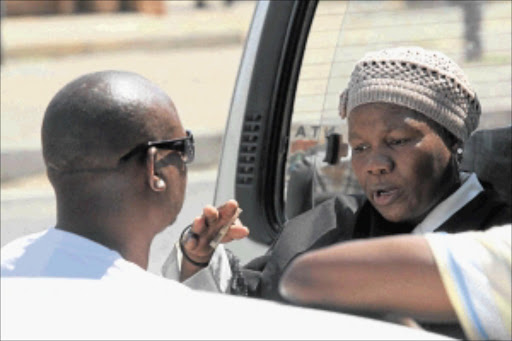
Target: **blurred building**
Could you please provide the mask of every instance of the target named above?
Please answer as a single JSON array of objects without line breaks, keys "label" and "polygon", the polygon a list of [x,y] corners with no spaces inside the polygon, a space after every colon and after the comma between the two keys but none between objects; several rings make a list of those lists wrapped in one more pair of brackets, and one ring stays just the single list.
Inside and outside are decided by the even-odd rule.
[{"label": "blurred building", "polygon": [[41,15],[51,15],[83,13],[104,13],[127,12],[139,12],[158,15],[166,14],[166,5],[164,1],[154,0],[40,0],[36,1],[26,0],[1,0],[5,3],[6,11],[8,16]]}]

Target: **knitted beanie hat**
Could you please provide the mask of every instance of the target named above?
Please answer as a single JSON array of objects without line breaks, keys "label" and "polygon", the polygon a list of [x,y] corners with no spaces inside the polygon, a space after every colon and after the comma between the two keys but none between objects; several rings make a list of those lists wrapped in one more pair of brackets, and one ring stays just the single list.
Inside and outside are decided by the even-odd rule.
[{"label": "knitted beanie hat", "polygon": [[347,88],[342,93],[340,97],[340,114],[343,119],[357,106],[368,103],[383,102],[404,106],[423,114],[441,125],[464,142],[478,126],[481,111],[479,101],[460,67],[443,53],[427,50],[417,47],[400,47],[387,49],[366,54],[362,59],[358,61],[353,71]]}]

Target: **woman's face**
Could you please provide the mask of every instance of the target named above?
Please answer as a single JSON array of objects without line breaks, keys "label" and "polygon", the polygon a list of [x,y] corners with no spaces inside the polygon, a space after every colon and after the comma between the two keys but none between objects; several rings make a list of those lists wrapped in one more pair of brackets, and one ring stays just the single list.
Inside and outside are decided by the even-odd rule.
[{"label": "woman's face", "polygon": [[352,165],[355,173],[369,200],[387,221],[419,223],[433,207],[439,203],[453,188],[453,175],[449,170],[451,153],[440,136],[427,122],[423,116],[407,108],[391,104],[379,103],[360,105],[351,111],[349,118],[349,140],[352,150]]}]

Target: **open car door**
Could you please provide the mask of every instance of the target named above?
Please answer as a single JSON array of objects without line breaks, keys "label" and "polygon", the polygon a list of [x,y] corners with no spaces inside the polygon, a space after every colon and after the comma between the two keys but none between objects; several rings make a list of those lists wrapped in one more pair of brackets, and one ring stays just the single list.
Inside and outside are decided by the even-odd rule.
[{"label": "open car door", "polygon": [[[510,174],[511,90],[511,1],[260,1],[256,8],[240,67],[224,138],[215,196],[216,205],[234,197],[243,209],[241,220],[252,230],[248,239],[226,245],[245,262],[263,253],[274,240],[288,219],[316,205],[322,198],[334,193],[358,193],[359,187],[350,168],[350,150],[346,142],[346,123],[338,117],[339,94],[346,87],[353,65],[367,52],[389,47],[415,45],[444,52],[459,64],[468,76],[478,95],[483,109],[479,130],[502,129],[494,143],[503,147],[494,150],[500,157],[496,158],[482,150],[491,150],[489,138],[479,138],[465,154],[479,150],[480,157],[467,156],[466,169],[486,169],[488,179],[494,166],[502,167],[508,164],[508,170],[500,170],[500,174]],[[341,160],[335,165],[331,162],[333,145],[340,149]],[[510,182],[501,181],[503,195],[510,197]],[[493,166],[492,161],[498,159],[503,161]],[[335,142],[329,139],[336,134]]]}]

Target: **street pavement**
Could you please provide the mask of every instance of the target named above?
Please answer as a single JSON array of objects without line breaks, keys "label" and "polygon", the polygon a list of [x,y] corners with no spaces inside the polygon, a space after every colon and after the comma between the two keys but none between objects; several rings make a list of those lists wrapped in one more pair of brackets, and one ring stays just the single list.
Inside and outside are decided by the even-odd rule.
[{"label": "street pavement", "polygon": [[209,1],[209,7],[202,9],[196,9],[193,1],[166,1],[167,13],[163,15],[136,13],[101,13],[41,16],[6,17],[2,29],[5,59],[56,56],[85,53],[140,49],[169,49],[214,46],[224,46],[228,44],[239,44],[244,41],[246,31],[250,22],[255,1],[239,1],[228,7],[217,1]]},{"label": "street pavement", "polygon": [[222,137],[244,43],[255,5],[255,1],[238,1],[229,7],[220,2],[209,2],[206,9],[196,9],[193,1],[167,1],[167,15],[160,16],[134,13],[112,14],[95,14],[2,18],[3,57],[1,71],[1,167],[2,189],[7,182],[30,176],[44,180],[38,175],[44,172],[40,141],[40,128],[45,108],[54,94],[69,81],[85,73],[108,69],[118,69],[136,72],[148,78],[160,86],[171,96],[177,107],[184,126],[193,131],[196,139],[197,157],[191,168],[208,168],[218,162]]}]

